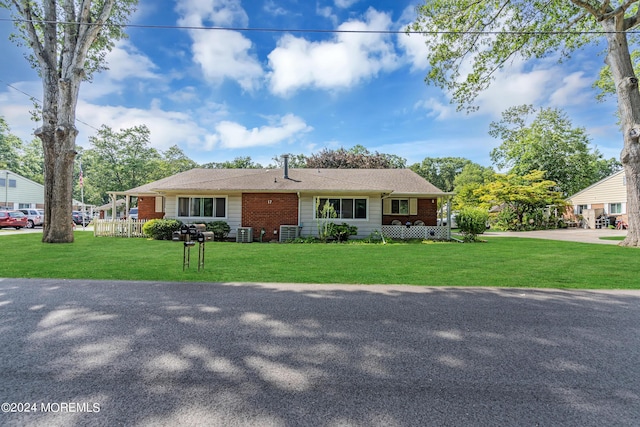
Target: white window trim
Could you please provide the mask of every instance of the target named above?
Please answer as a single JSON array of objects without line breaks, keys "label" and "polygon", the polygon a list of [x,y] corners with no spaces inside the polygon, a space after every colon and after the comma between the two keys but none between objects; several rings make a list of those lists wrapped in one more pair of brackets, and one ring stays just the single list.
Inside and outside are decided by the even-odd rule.
[{"label": "white window trim", "polygon": [[[228,220],[229,210],[229,203],[227,195],[178,195],[175,200],[176,214],[176,219],[186,219],[196,221],[207,221],[207,222]],[[215,208],[215,199],[220,198],[225,198],[225,217],[218,217],[214,216],[210,217],[194,216],[180,216],[179,204],[180,198],[186,198],[190,199],[197,198],[203,199],[204,198],[214,198],[214,210]]]},{"label": "white window trim", "polygon": [[354,199],[352,200],[361,199],[366,200],[366,218],[339,218],[341,217],[334,218],[330,218],[330,220],[339,220],[345,222],[365,222],[369,221],[370,200],[368,196],[326,196],[313,196],[313,219],[315,220],[322,219],[317,217],[317,209],[318,199]]}]

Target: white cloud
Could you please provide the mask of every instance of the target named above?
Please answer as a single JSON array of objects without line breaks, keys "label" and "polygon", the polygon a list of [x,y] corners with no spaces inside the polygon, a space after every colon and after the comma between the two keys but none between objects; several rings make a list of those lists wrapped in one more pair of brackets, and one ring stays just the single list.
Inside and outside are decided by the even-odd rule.
[{"label": "white cloud", "polygon": [[276,16],[280,16],[287,15],[288,13],[285,9],[275,3],[275,1],[271,0],[267,0],[263,6],[263,10],[264,10],[271,15]]},{"label": "white cloud", "polygon": [[[311,42],[303,38],[286,35],[279,40],[278,45],[268,56],[272,70],[269,74],[270,88],[273,93],[282,96],[287,96],[302,88],[337,89],[348,88],[366,79],[376,76],[379,71],[392,71],[399,66],[393,45],[385,34],[359,33],[338,33],[332,41]],[[356,30],[360,31],[388,29],[391,24],[390,16],[370,8],[366,14],[364,22],[355,20],[346,22],[339,26],[338,30]]]},{"label": "white cloud", "polygon": [[551,105],[559,107],[573,105],[579,105],[588,102],[593,102],[592,94],[586,89],[590,88],[593,82],[591,79],[584,77],[584,72],[580,71],[579,72],[575,72],[563,78],[562,81],[563,85],[555,90],[550,97],[550,101]]},{"label": "white cloud", "polygon": [[[262,66],[257,58],[251,51],[253,45],[250,39],[243,36],[240,32],[225,30],[189,30],[193,42],[192,46],[193,60],[199,64],[206,79],[216,85],[221,84],[224,79],[235,80],[244,90],[251,91],[258,87],[263,74]],[[182,16],[177,23],[181,25],[199,27],[209,23],[215,26],[248,26],[248,17],[241,5],[239,0],[180,0],[175,10]]]},{"label": "white cloud", "polygon": [[17,136],[22,140],[26,142],[33,140],[35,137],[33,131],[41,125],[31,120],[31,113],[35,108],[29,97],[32,96],[39,100],[42,100],[42,83],[38,81],[12,82],[13,88],[8,88],[6,92],[0,92],[0,116],[4,118],[10,128],[11,133]]},{"label": "white cloud", "polygon": [[358,2],[360,0],[334,0],[334,5],[335,3],[336,7],[345,9],[350,7],[354,4]]},{"label": "white cloud", "polygon": [[292,114],[288,114],[271,122],[269,125],[256,128],[249,129],[238,123],[230,121],[222,121],[215,126],[216,134],[208,138],[208,145],[210,149],[217,145],[226,148],[231,149],[266,146],[274,145],[292,138],[303,133],[310,132],[313,128],[307,125],[301,118]]},{"label": "white cloud", "polygon": [[156,65],[146,56],[142,54],[127,40],[120,40],[106,57],[109,70],[106,71],[106,75],[113,80],[120,81],[131,77],[149,79],[160,78],[153,70],[157,69]]},{"label": "white cloud", "polygon": [[432,97],[429,99],[417,102],[414,106],[414,109],[424,109],[428,111],[427,116],[429,117],[433,117],[437,120],[446,120],[452,117],[456,114],[455,108],[450,104],[444,104]]}]

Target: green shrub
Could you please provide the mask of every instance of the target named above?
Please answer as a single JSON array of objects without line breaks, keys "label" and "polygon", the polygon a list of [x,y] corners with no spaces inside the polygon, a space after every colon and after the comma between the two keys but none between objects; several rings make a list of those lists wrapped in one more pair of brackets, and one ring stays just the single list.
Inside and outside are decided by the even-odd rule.
[{"label": "green shrub", "polygon": [[485,209],[474,207],[467,207],[460,210],[456,218],[459,229],[463,233],[465,241],[477,241],[477,235],[484,233],[488,219],[488,213]]},{"label": "green shrub", "polygon": [[214,241],[224,241],[228,235],[230,231],[230,226],[224,221],[215,221],[206,223],[206,230],[214,233]]},{"label": "green shrub", "polygon": [[328,235],[333,238],[339,242],[343,242],[348,240],[350,235],[357,235],[357,227],[344,223],[340,224],[330,223],[328,225]]},{"label": "green shrub", "polygon": [[153,219],[146,222],[143,226],[142,230],[145,235],[154,239],[155,240],[171,240],[173,232],[179,230],[182,224],[180,221],[172,219]]}]

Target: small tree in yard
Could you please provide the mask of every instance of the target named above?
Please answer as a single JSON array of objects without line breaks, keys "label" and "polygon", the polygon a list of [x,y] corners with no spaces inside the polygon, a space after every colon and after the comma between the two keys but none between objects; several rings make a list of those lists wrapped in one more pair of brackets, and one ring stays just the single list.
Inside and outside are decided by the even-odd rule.
[{"label": "small tree in yard", "polygon": [[477,236],[484,233],[488,219],[488,212],[486,209],[475,207],[465,207],[459,211],[456,218],[457,224],[464,237],[465,241],[471,242],[478,241]]},{"label": "small tree in yard", "polygon": [[42,124],[34,133],[42,142],[44,154],[44,218],[42,242],[51,243],[73,243],[73,232],[71,219],[74,159],[76,155],[75,139],[78,132],[75,126],[76,108],[81,81],[90,79],[93,73],[105,69],[105,55],[114,45],[115,41],[124,37],[123,26],[138,0],[44,0],[40,1],[24,0],[0,0],[0,6],[12,10],[18,32],[13,38],[20,44],[25,44],[31,51],[26,58],[39,74],[43,83]]},{"label": "small tree in yard", "polygon": [[320,205],[320,200],[318,197],[316,204],[317,226],[319,239],[324,242],[331,236],[331,228],[333,224],[330,222],[332,219],[338,217],[334,207],[327,200],[321,208]]}]

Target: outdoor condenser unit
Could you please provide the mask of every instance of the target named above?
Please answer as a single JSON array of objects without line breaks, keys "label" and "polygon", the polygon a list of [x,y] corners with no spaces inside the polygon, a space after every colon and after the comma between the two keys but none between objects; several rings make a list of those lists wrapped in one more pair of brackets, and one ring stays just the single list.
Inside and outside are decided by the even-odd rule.
[{"label": "outdoor condenser unit", "polygon": [[284,242],[295,239],[295,238],[299,237],[299,227],[296,225],[281,225],[280,228],[279,241]]},{"label": "outdoor condenser unit", "polygon": [[253,228],[251,227],[239,227],[237,229],[236,242],[241,243],[251,243],[253,240]]}]

